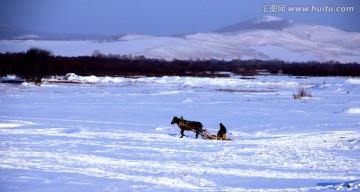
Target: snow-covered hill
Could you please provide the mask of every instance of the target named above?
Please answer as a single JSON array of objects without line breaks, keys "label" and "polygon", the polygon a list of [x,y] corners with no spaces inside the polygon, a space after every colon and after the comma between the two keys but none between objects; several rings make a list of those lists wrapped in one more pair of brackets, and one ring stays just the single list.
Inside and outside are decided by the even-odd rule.
[{"label": "snow-covered hill", "polygon": [[137,53],[150,57],[160,57],[169,59],[175,56],[182,59],[190,58],[211,59],[209,58],[226,59],[279,59],[289,61],[306,61],[313,60],[324,61],[333,60],[345,62],[360,62],[360,33],[354,33],[342,31],[332,27],[326,26],[315,25],[297,24],[292,21],[274,17],[265,17],[244,22],[217,30],[215,33],[197,33],[188,35],[183,37],[187,43],[168,42],[167,44],[151,48]]},{"label": "snow-covered hill", "polygon": [[224,27],[217,30],[214,32],[222,32],[220,33],[229,32],[235,32],[247,30],[254,30],[258,29],[267,30],[281,30],[294,24],[295,23],[291,20],[283,19],[278,17],[270,16],[263,16],[265,17],[253,19],[241,22],[234,25]]},{"label": "snow-covered hill", "polygon": [[300,24],[293,21],[271,16],[251,20],[239,23],[233,26],[225,27],[214,32],[204,33],[195,33],[182,36],[164,37],[160,37],[145,35],[131,34],[119,37],[108,42],[98,41],[54,41],[28,40],[24,41],[14,40],[4,40],[0,41],[0,52],[13,51],[24,51],[31,47],[38,47],[51,50],[57,55],[65,55],[69,56],[84,55],[90,55],[94,50],[98,50],[103,53],[108,54],[119,54],[142,55],[151,58],[157,58],[170,60],[175,59],[223,59],[227,60],[236,59],[278,59],[288,61],[307,61],[311,60],[320,61],[326,61],[333,60],[343,62],[360,62],[360,33],[342,31],[333,27],[317,25]]}]

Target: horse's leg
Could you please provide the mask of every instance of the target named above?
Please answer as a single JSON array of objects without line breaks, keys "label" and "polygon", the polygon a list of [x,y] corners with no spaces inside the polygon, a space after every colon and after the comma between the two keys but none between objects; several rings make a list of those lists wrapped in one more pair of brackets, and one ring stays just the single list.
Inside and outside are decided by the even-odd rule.
[{"label": "horse's leg", "polygon": [[203,133],[203,129],[199,128],[201,129],[197,129],[196,132],[196,138],[194,139],[197,139],[199,134],[203,136],[203,135],[202,131]]},{"label": "horse's leg", "polygon": [[180,134],[181,132],[181,137],[179,138],[183,138],[184,134],[184,129],[181,129]]}]

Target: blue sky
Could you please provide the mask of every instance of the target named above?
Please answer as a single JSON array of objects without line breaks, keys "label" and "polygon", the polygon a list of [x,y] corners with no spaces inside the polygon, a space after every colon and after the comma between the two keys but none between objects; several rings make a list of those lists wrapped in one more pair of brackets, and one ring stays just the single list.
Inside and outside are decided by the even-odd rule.
[{"label": "blue sky", "polygon": [[[130,0],[15,0],[0,0],[0,23],[14,26],[22,29],[39,32],[65,33],[105,34],[140,33],[154,35],[172,35],[193,32],[209,32],[225,26],[235,24],[242,21],[267,15],[270,15],[293,20],[296,22],[314,24],[328,25],[336,27],[346,31],[353,31],[360,32],[360,0],[354,0],[246,0]],[[354,7],[354,11],[346,13],[328,13],[324,12],[318,13],[290,12],[286,11],[282,13],[266,13],[261,10],[264,5],[309,6],[349,6]]]}]

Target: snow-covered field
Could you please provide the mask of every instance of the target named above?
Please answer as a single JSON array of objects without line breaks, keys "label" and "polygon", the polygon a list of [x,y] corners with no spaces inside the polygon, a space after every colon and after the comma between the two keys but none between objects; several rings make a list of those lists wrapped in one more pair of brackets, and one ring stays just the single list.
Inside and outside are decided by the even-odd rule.
[{"label": "snow-covered field", "polygon": [[[45,83],[38,87],[30,84],[16,85],[0,84],[0,191],[195,191],[314,191],[359,190],[360,168],[360,79],[352,78],[301,78],[282,76],[257,76],[253,79],[234,76],[227,78],[161,77],[120,78],[110,77],[80,77],[71,73],[66,79],[82,84],[53,83],[64,78],[53,78],[51,83]],[[174,116],[182,116],[186,119],[200,121],[212,134],[216,134],[220,122],[226,126],[228,134],[235,141],[221,141],[194,139],[195,133],[185,132],[187,137],[180,139],[179,128],[169,123]],[[313,96],[301,99],[293,99],[300,86]]]}]

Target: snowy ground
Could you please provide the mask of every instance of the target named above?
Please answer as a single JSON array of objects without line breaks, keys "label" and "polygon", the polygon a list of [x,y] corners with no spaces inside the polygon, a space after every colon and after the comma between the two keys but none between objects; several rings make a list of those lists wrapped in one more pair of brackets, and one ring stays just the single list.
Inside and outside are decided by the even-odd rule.
[{"label": "snowy ground", "polygon": [[[237,75],[230,78],[202,78],[180,77],[138,78],[81,77],[73,74],[68,76],[68,80],[83,82],[83,84],[46,83],[41,86],[0,84],[0,191],[187,191],[315,191],[358,190],[360,176],[360,79],[352,78],[300,78],[281,76],[258,76],[253,79],[241,79]],[[228,136],[235,141],[212,141],[199,139],[195,140],[195,133],[185,131],[186,138],[180,139],[179,129],[169,123],[174,116],[182,116],[186,119],[200,121],[211,133],[216,134],[220,121],[228,128]],[[293,95],[300,87],[304,87],[313,97],[294,100]]]}]

